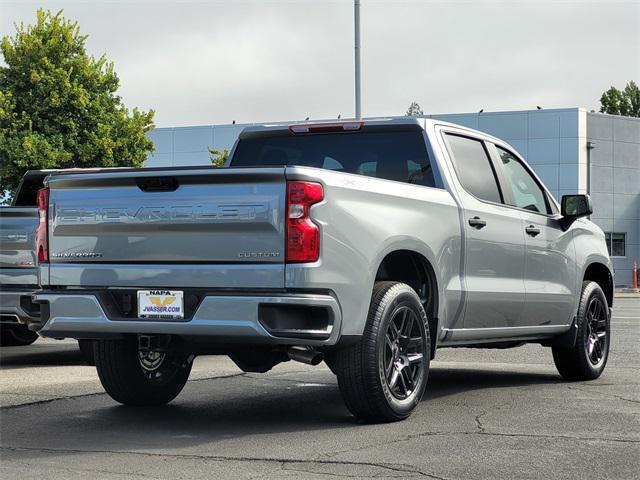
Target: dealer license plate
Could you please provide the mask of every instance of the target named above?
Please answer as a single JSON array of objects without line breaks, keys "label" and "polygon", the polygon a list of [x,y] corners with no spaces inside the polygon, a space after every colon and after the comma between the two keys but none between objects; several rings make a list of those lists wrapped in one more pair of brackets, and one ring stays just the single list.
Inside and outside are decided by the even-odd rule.
[{"label": "dealer license plate", "polygon": [[141,290],[137,292],[138,308],[138,318],[183,319],[184,313],[183,291],[155,290]]}]

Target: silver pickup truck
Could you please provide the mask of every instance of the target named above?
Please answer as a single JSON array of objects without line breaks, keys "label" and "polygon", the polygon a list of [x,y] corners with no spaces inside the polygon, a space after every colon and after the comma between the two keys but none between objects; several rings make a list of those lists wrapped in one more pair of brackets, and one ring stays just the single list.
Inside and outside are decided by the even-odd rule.
[{"label": "silver pickup truck", "polygon": [[150,168],[113,172],[63,173],[50,176],[41,192],[43,217],[38,248],[47,253],[39,266],[43,290],[32,297],[42,313],[30,326],[42,336],[95,339],[96,368],[105,390],[118,402],[135,405],[163,404],[177,396],[187,381],[195,354],[228,354],[243,371],[264,372],[283,361],[296,360],[315,365],[324,360],[334,372],[347,407],[355,416],[372,422],[405,419],[417,405],[426,387],[430,362],[439,347],[506,348],[529,342],[551,347],[558,372],[568,380],[596,379],[607,364],[614,277],[602,230],[586,219],[592,210],[588,195],[566,195],[559,206],[519,154],[504,141],[474,130],[432,120],[396,119],[246,128],[231,152],[228,168]]},{"label": "silver pickup truck", "polygon": [[11,205],[0,207],[0,346],[30,345],[38,338],[37,334],[27,328],[26,321],[33,320],[33,316],[39,314],[39,306],[30,302],[28,297],[38,288],[38,266],[35,248],[35,236],[39,221],[39,216],[36,199],[38,190],[43,187],[43,180],[51,172],[41,171],[30,171],[24,175]]}]

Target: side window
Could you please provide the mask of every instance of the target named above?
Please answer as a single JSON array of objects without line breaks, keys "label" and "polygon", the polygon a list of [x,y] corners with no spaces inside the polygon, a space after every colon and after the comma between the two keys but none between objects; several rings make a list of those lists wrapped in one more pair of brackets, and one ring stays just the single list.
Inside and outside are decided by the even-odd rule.
[{"label": "side window", "polygon": [[446,134],[450,146],[452,151],[455,169],[459,179],[465,189],[479,199],[498,203],[502,203],[502,200],[495,174],[488,155],[482,142],[477,140],[452,134]]},{"label": "side window", "polygon": [[323,163],[321,168],[339,171],[343,171],[344,169],[343,165],[340,162],[329,156],[325,156],[323,160]]},{"label": "side window", "polygon": [[544,192],[535,180],[517,158],[511,153],[499,147],[497,147],[510,187],[513,193],[514,200],[513,205],[520,208],[540,213],[550,213],[547,204]]},{"label": "side window", "polygon": [[435,180],[433,170],[430,162],[425,164],[419,163],[416,161],[408,160],[407,164],[408,170],[408,183],[411,183],[431,187],[435,187]]},{"label": "side window", "polygon": [[366,162],[360,164],[356,171],[356,173],[363,175],[376,177],[376,162]]}]

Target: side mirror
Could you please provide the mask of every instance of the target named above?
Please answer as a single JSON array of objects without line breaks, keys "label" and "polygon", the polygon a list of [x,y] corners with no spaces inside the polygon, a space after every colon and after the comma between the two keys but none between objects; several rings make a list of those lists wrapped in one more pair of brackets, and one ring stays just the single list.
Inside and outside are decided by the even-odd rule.
[{"label": "side mirror", "polygon": [[569,217],[578,218],[590,215],[593,213],[592,203],[589,195],[579,194],[573,195],[563,195],[561,203],[561,213],[563,217]]},{"label": "side mirror", "polygon": [[590,215],[593,213],[593,209],[591,199],[589,195],[581,194],[575,194],[573,195],[563,195],[561,202],[561,213],[562,217],[561,221],[562,227],[566,230],[576,219]]}]

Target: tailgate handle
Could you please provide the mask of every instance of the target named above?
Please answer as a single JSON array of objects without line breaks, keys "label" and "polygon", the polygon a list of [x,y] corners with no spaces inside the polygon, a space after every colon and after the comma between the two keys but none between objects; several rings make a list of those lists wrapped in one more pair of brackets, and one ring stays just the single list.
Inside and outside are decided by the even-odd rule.
[{"label": "tailgate handle", "polygon": [[147,178],[141,178],[136,180],[137,187],[141,190],[145,192],[160,192],[175,191],[179,185],[177,180],[173,177],[151,177]]}]

